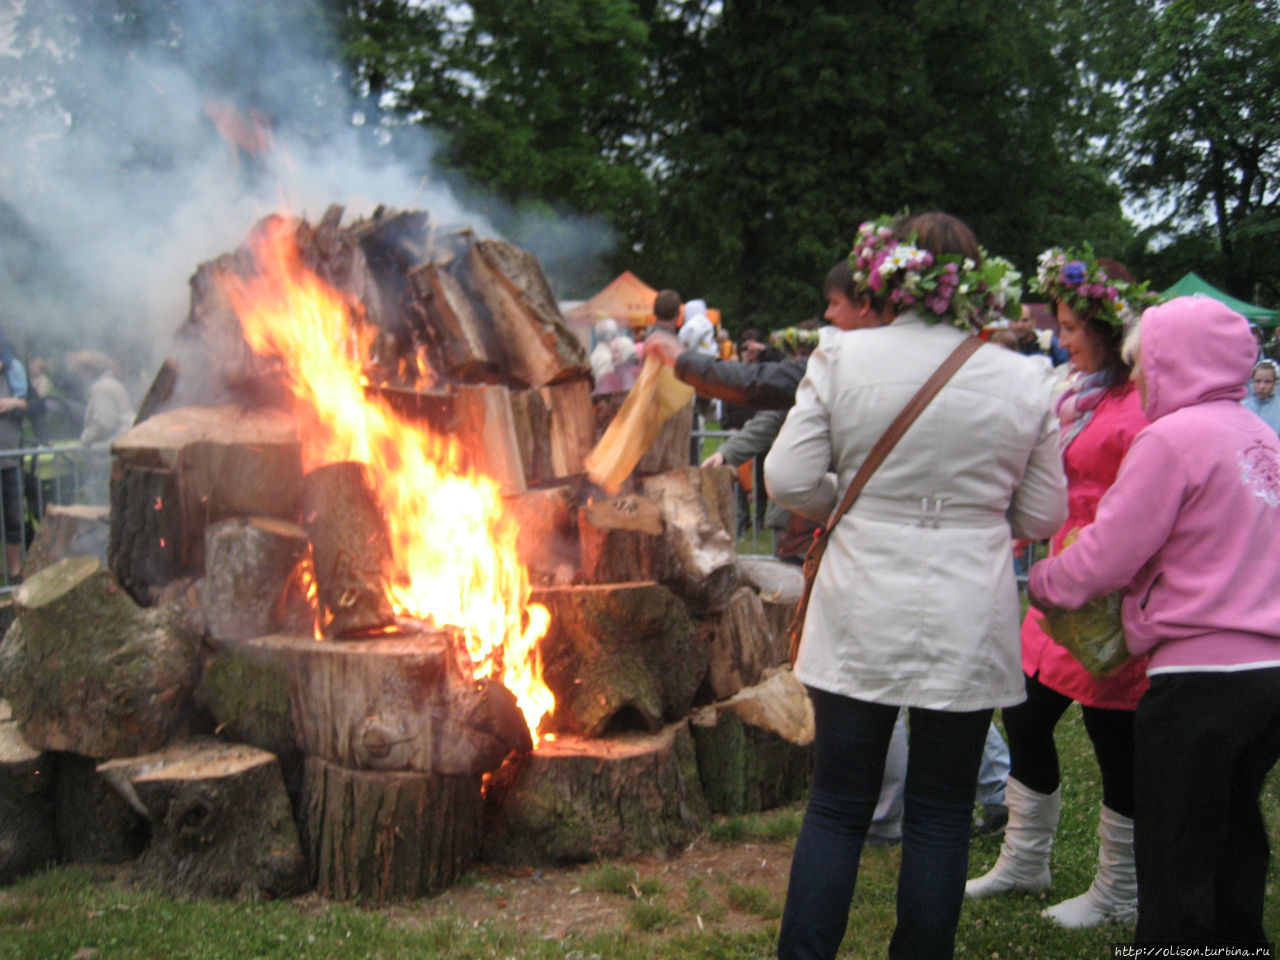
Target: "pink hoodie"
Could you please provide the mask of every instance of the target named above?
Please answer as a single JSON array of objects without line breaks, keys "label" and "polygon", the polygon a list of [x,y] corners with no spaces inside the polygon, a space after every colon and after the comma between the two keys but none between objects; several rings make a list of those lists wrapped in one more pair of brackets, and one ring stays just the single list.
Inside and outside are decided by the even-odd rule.
[{"label": "pink hoodie", "polygon": [[1096,519],[1069,549],[1032,567],[1029,589],[1048,603],[1074,609],[1099,596],[1127,587],[1123,610],[1128,645],[1134,654],[1151,653],[1148,674],[1190,670],[1225,670],[1280,665],[1280,438],[1240,403],[1257,352],[1246,320],[1211,298],[1183,297],[1145,311],[1141,324],[1141,365],[1146,387],[1144,411],[1152,423],[1135,437],[1114,484],[1099,503]]}]

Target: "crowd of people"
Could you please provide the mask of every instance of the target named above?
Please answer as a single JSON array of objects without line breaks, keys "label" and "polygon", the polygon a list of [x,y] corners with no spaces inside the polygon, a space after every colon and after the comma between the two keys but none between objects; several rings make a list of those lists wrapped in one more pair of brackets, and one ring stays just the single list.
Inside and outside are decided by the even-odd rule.
[{"label": "crowd of people", "polygon": [[[1089,887],[1040,911],[1043,921],[1067,928],[1134,922],[1137,944],[1266,944],[1261,914],[1270,849],[1258,801],[1264,779],[1280,756],[1280,565],[1267,560],[1280,528],[1280,400],[1276,399],[1277,364],[1263,354],[1246,319],[1202,295],[1161,302],[1122,265],[1083,246],[1045,251],[1029,287],[1051,306],[1059,333],[1048,333],[1019,301],[1016,272],[981,248],[966,224],[944,213],[863,223],[849,258],[833,267],[823,288],[828,326],[787,336],[791,356],[760,362],[764,338],[754,331],[738,343],[739,363],[726,363],[700,321],[687,338],[672,311],[645,342],[703,395],[755,412],[705,465],[736,465],[761,456],[780,538],[790,522],[824,528],[857,473],[922,382],[980,329],[989,335],[925,404],[828,533],[794,667],[815,708],[812,788],[795,850],[778,945],[779,958],[834,958],[846,930],[862,849],[876,834],[904,713],[906,758],[900,801],[901,860],[891,957],[951,957],[965,899],[1047,889],[1063,796],[1054,730],[1071,703],[1079,703],[1102,783],[1096,872]],[[967,878],[975,792],[997,710],[1008,738],[1007,817],[999,858],[985,874]],[[1055,638],[1051,624],[1100,602],[1122,622],[1130,657],[1109,674],[1089,669]],[[1047,540],[1047,555],[1030,568],[1023,605],[1013,563],[1014,544]]]},{"label": "crowd of people", "polygon": [[[109,355],[92,349],[67,352],[56,372],[43,357],[31,357],[28,365],[20,359],[4,331],[0,330],[0,453],[0,529],[4,550],[4,580],[12,586],[23,578],[23,557],[33,529],[32,518],[47,499],[42,492],[36,457],[20,455],[14,451],[45,446],[55,441],[75,442],[101,453],[133,424],[135,407],[122,381],[120,367]],[[89,464],[81,481],[86,484],[93,482],[89,474],[99,465]],[[99,479],[105,490],[105,470]]]}]

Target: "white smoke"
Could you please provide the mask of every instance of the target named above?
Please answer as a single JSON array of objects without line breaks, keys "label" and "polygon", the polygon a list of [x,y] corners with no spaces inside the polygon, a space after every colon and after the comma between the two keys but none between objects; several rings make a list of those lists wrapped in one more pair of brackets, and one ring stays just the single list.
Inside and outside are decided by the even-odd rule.
[{"label": "white smoke", "polygon": [[[303,14],[285,31],[277,5],[245,0],[153,0],[173,26],[144,44],[132,39],[126,44],[90,21],[94,5],[68,0],[0,0],[0,199],[10,208],[0,222],[0,324],[20,347],[106,346],[142,379],[154,371],[189,306],[188,280],[198,264],[238,247],[253,223],[266,214],[283,210],[316,221],[332,203],[345,205],[347,222],[380,206],[429,210],[438,222],[469,225],[482,235],[497,235],[488,217],[463,207],[440,178],[429,172],[434,143],[425,129],[401,127],[395,131],[394,150],[364,125],[335,52],[334,41]],[[273,147],[255,157],[218,134],[209,105],[230,106],[246,125],[257,112],[269,121]],[[569,258],[598,256],[612,239],[598,227],[566,231],[562,223],[544,235],[563,241],[567,232],[581,245]],[[556,255],[524,242],[545,264]],[[521,229],[521,241],[540,232]]]}]

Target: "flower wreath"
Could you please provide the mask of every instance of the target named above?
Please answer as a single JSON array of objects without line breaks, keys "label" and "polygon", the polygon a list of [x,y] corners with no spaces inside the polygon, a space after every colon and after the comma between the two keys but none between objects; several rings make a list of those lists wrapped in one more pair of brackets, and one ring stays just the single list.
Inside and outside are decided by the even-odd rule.
[{"label": "flower wreath", "polygon": [[886,215],[859,225],[849,260],[857,293],[869,297],[878,310],[889,304],[901,309],[916,307],[927,322],[946,321],[963,330],[979,329],[1003,317],[1011,318],[1019,314],[1021,297],[1020,274],[1007,259],[989,256],[983,249],[980,266],[970,259],[953,254],[940,256],[917,246],[915,234],[903,241],[894,236],[893,223],[899,218]]},{"label": "flower wreath", "polygon": [[1147,283],[1133,283],[1109,276],[1094,254],[1090,245],[1086,243],[1077,248],[1052,248],[1039,255],[1034,289],[1052,300],[1063,303],[1082,316],[1092,317],[1120,330],[1128,329],[1147,307],[1161,302],[1161,296],[1149,291]]},{"label": "flower wreath", "polygon": [[769,335],[770,343],[790,354],[794,354],[803,348],[816,348],[819,340],[819,331],[799,328],[794,326],[772,331]]}]

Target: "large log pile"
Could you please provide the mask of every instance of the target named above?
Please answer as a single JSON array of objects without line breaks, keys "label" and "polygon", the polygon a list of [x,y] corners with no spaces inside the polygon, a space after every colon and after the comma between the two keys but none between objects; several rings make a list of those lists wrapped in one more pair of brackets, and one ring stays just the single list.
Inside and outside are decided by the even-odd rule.
[{"label": "large log pile", "polygon": [[[300,438],[309,417],[287,395],[276,364],[248,349],[222,281],[254,270],[247,249],[201,264],[191,282],[191,309],[131,431],[114,445],[110,515],[67,513],[43,525],[32,552],[41,568],[16,592],[15,623],[0,646],[0,693],[13,701],[13,719],[0,724],[0,814],[26,796],[33,815],[11,820],[22,849],[0,863],[0,879],[68,855],[74,843],[112,860],[139,854],[139,875],[187,896],[282,896],[309,882],[324,896],[373,902],[419,897],[454,881],[481,855],[506,862],[556,863],[677,846],[703,828],[710,812],[737,812],[791,801],[807,783],[808,699],[784,668],[783,616],[794,570],[743,567],[734,553],[732,471],[688,466],[691,405],[673,417],[614,497],[588,482],[583,467],[617,400],[594,398],[587,355],[565,325],[535,259],[507,244],[437,227],[426,213],[385,211],[345,226],[335,207],[318,224],[290,221],[303,260],[347,299],[357,321],[378,327],[365,363],[367,397],[427,431],[457,437],[465,463],[494,477],[519,528],[517,549],[551,621],[539,653],[557,705],[540,732],[556,736],[536,749],[513,695],[502,684],[469,676],[456,632],[398,617],[389,598],[391,548],[383,505],[364,463],[334,462],[303,473]],[[75,821],[92,827],[93,838],[68,839]]]}]

